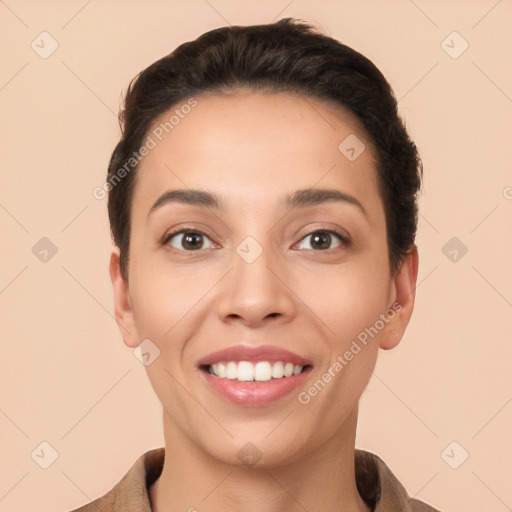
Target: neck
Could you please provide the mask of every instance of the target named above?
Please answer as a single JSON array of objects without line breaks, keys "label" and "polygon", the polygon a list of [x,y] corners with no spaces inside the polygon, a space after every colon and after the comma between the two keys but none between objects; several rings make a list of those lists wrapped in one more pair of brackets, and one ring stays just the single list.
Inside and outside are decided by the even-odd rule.
[{"label": "neck", "polygon": [[315,450],[287,464],[258,467],[242,467],[225,464],[199,450],[183,433],[174,428],[164,411],[164,428],[166,455],[162,472],[159,478],[150,488],[150,498],[153,512],[197,511],[206,510],[213,512],[232,510],[244,512],[303,512],[307,510],[342,510],[346,512],[369,512],[369,508],[358,494],[355,480],[354,459],[355,432],[357,420],[357,406],[336,434]]}]

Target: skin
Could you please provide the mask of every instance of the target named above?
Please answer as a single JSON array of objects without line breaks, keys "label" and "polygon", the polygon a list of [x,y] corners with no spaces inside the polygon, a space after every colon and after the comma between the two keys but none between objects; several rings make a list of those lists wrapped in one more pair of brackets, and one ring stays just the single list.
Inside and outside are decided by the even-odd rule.
[{"label": "skin", "polygon": [[[198,104],[144,159],[138,169],[131,214],[132,223],[128,283],[121,277],[118,250],[113,251],[110,264],[117,320],[126,345],[134,348],[147,337],[160,349],[160,356],[146,368],[151,383],[162,404],[166,457],[162,474],[149,491],[153,510],[160,512],[185,510],[258,512],[324,510],[369,511],[356,489],[353,464],[358,401],[374,370],[379,347],[388,350],[399,344],[412,314],[418,265],[417,251],[414,246],[395,275],[390,275],[384,208],[378,189],[372,145],[356,120],[337,106],[287,93],[259,93],[242,89],[233,94],[197,96]],[[312,361],[313,368],[302,386],[274,404],[253,408],[230,404],[209,389],[196,362],[207,354],[239,343],[282,347]],[[306,406],[299,403],[297,393],[308,389],[349,347],[359,333],[376,322],[397,301],[402,309]],[[358,199],[366,213],[350,203],[332,201],[302,208],[283,208],[281,198],[297,189],[334,188]],[[147,216],[153,204],[165,191],[178,189],[198,189],[221,195],[225,210],[178,203],[167,204]],[[352,163],[337,148],[350,133],[365,143],[366,150]],[[250,265],[236,253],[236,247],[249,235],[264,249],[260,256]],[[320,249],[310,233],[335,229],[350,237],[349,245],[333,237],[328,250]],[[164,234],[183,228],[206,234],[192,250],[179,234],[163,245]],[[249,442],[258,448],[262,458],[252,467],[245,466],[236,453]],[[169,118],[167,113],[154,126]]]}]

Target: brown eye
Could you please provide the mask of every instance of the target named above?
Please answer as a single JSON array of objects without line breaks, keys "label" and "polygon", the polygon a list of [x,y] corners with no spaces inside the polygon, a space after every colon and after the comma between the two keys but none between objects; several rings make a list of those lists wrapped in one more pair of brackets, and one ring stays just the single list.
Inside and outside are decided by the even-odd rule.
[{"label": "brown eye", "polygon": [[[300,249],[323,250],[327,250],[335,248],[341,245],[345,240],[338,234],[332,231],[319,230],[309,234],[301,240],[299,247]],[[304,241],[310,239],[309,243],[309,247],[303,247]],[[331,244],[334,242],[337,244],[333,246]]]},{"label": "brown eye", "polygon": [[171,234],[167,237],[164,243],[166,244],[170,243],[171,246],[179,250],[192,251],[202,249],[204,248],[205,240],[212,241],[205,235],[203,233],[190,231],[180,232]]}]

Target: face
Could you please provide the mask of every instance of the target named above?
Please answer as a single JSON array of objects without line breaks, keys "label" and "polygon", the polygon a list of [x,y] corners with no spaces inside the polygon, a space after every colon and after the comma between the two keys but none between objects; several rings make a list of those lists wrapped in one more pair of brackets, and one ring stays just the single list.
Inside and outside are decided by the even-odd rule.
[{"label": "face", "polygon": [[[196,105],[167,133],[153,130],[169,119],[172,111],[156,121],[151,134],[156,143],[138,168],[131,213],[131,233],[128,284],[120,277],[118,254],[112,253],[111,265],[117,316],[126,345],[134,347],[147,338],[161,353],[146,369],[152,385],[163,406],[166,434],[207,456],[228,463],[241,464],[240,449],[257,451],[263,465],[291,462],[354,428],[358,401],[373,371],[379,346],[390,349],[401,339],[412,310],[417,264],[414,252],[406,258],[399,274],[390,276],[384,207],[379,192],[372,145],[351,115],[326,103],[289,94],[242,91],[232,95],[198,95]],[[350,135],[348,148],[339,145]]]}]

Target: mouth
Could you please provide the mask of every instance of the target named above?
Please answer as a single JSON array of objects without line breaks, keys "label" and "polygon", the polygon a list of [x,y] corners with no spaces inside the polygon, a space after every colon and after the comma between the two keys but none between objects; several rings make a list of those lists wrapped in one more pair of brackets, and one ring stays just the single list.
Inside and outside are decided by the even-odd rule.
[{"label": "mouth", "polygon": [[267,382],[273,380],[287,378],[300,374],[312,368],[311,365],[295,365],[291,362],[287,362],[279,361],[275,362],[267,361],[259,361],[255,363],[250,361],[226,361],[208,365],[201,365],[199,369],[221,379],[235,380],[239,382]]},{"label": "mouth", "polygon": [[239,345],[209,355],[199,361],[198,367],[206,383],[214,392],[230,402],[240,406],[259,407],[279,401],[288,395],[302,383],[313,367],[311,362],[289,351],[272,346],[254,347],[243,345]]}]

